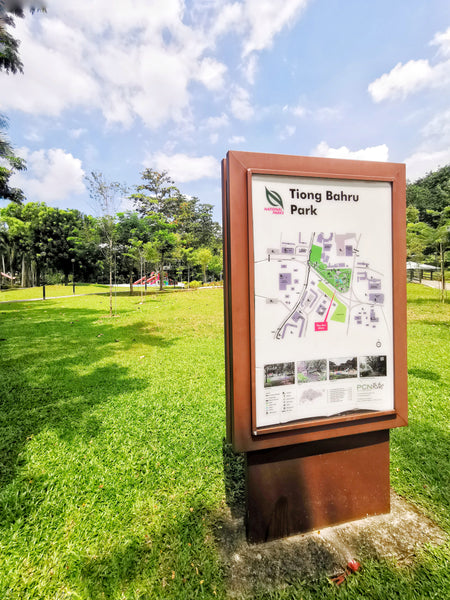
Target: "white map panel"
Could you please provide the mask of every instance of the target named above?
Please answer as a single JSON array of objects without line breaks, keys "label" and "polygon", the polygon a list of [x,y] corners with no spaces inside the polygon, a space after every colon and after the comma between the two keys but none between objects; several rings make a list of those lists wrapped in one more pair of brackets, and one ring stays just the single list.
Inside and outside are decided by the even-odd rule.
[{"label": "white map panel", "polygon": [[393,409],[393,357],[391,184],[384,182],[307,178],[253,174],[252,179],[252,195],[254,254],[256,403],[257,428],[306,419]]}]

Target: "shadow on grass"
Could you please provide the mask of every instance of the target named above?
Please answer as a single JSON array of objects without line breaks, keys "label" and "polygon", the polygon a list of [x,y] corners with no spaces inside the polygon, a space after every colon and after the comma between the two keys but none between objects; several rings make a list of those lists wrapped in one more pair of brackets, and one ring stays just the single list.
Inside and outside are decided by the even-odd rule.
[{"label": "shadow on grass", "polygon": [[246,462],[246,453],[237,453],[232,449],[232,445],[225,439],[223,439],[222,450],[226,502],[229,507],[234,518],[244,517],[245,513],[245,484]]},{"label": "shadow on grass", "polygon": [[103,555],[82,559],[75,568],[73,575],[73,585],[79,588],[81,583],[83,596],[92,600],[119,597],[120,592],[125,598],[138,597],[143,600],[151,600],[164,597],[186,599],[201,597],[224,597],[220,592],[222,587],[222,567],[220,559],[210,527],[210,521],[215,518],[202,501],[198,500],[190,507],[186,505],[174,515],[166,515],[161,527],[149,530],[149,534],[105,550]]},{"label": "shadow on grass", "polygon": [[[21,462],[21,455],[28,441],[46,428],[54,428],[60,437],[67,440],[79,435],[88,440],[101,432],[101,423],[89,413],[94,406],[107,402],[120,394],[143,389],[148,383],[148,378],[130,375],[129,368],[120,363],[120,354],[131,349],[137,344],[164,349],[176,342],[177,337],[168,337],[153,324],[144,320],[123,325],[116,321],[103,320],[99,326],[93,321],[100,311],[93,309],[70,309],[48,304],[43,314],[42,306],[13,305],[18,318],[9,320],[8,327],[1,327],[0,337],[7,339],[0,343],[2,374],[0,381],[0,490],[12,481]],[[110,359],[108,364],[98,364],[106,358]],[[117,351],[119,360],[113,362]]]},{"label": "shadow on grass", "polygon": [[435,290],[427,297],[418,297],[414,298],[408,297],[408,302],[407,300],[408,305],[415,305],[419,306],[424,307],[428,305],[431,308],[444,305],[450,303],[450,299],[448,296],[443,303],[440,297],[440,291]]},{"label": "shadow on grass", "polygon": [[[82,560],[73,582],[77,588],[81,585],[84,596],[92,600],[117,597],[119,591],[125,592],[127,586],[132,586],[144,576],[148,579],[154,579],[158,566],[160,555],[157,545],[144,541],[132,540],[121,546],[108,550],[104,555]],[[139,595],[138,598],[152,598],[148,595]]]},{"label": "shadow on grass", "polygon": [[409,369],[408,370],[408,374],[419,378],[426,379],[432,381],[440,381],[441,377],[440,374],[434,371],[418,368],[411,368]]},{"label": "shadow on grass", "polygon": [[438,319],[433,319],[435,320],[424,320],[416,321],[416,323],[419,323],[430,326],[444,328],[450,328],[450,321],[446,321]]}]

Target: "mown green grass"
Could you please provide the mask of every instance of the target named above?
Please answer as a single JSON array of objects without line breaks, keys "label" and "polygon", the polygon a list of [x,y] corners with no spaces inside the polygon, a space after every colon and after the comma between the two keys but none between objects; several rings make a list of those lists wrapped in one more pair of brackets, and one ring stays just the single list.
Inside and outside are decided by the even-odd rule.
[{"label": "mown green grass", "polygon": [[[191,293],[152,295],[141,305],[139,296],[117,296],[117,317],[107,318],[109,300],[104,295],[0,305],[0,599],[72,599],[88,600],[226,598],[226,582],[213,531],[224,506],[222,440],[225,435],[222,290],[204,290]],[[437,303],[438,291],[410,284],[409,325],[410,427],[392,432],[392,483],[397,491],[413,501],[450,533],[449,468],[449,418],[450,306]],[[424,549],[412,566],[400,568],[386,561],[364,561],[363,568],[338,590],[324,580],[313,584],[291,581],[282,591],[258,593],[258,599],[343,598],[450,598],[450,547],[436,549]]]}]

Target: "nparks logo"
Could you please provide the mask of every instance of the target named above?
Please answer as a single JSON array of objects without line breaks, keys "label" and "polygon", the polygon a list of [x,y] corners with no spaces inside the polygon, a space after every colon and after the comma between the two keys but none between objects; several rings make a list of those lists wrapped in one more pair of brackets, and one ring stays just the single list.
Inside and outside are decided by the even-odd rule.
[{"label": "nparks logo", "polygon": [[283,201],[281,197],[276,191],[270,190],[266,187],[265,190],[267,203],[271,206],[267,206],[264,208],[265,212],[270,212],[273,214],[284,214]]}]

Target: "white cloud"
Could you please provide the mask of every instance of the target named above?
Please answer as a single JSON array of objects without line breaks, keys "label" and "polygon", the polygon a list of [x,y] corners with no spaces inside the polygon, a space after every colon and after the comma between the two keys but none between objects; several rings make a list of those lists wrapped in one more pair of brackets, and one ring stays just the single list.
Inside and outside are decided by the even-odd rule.
[{"label": "white cloud", "polygon": [[183,22],[185,8],[184,0],[133,0],[132,5],[99,0],[80,9],[79,1],[61,0],[57,3],[49,3],[47,15],[37,15],[33,19],[17,20],[17,27],[14,33],[21,41],[21,54],[25,67],[25,74],[9,77],[4,73],[0,73],[0,110],[16,109],[32,114],[58,116],[65,110],[77,107],[101,111],[108,123],[118,123],[128,128],[139,116],[148,127],[158,127],[170,120],[183,123],[190,104],[190,82],[196,80],[203,84],[206,90],[219,90],[224,86],[226,66],[213,57],[205,55],[212,42],[200,27],[188,27]]},{"label": "white cloud", "polygon": [[234,31],[243,32],[246,25],[244,15],[243,4],[238,2],[223,5],[215,18],[213,23],[212,33],[214,37],[225,34],[230,31]]},{"label": "white cloud", "polygon": [[438,32],[434,37],[430,43],[430,45],[438,46],[438,54],[445,57],[450,57],[450,26],[446,31],[442,33]]},{"label": "white cloud", "polygon": [[238,119],[243,120],[248,120],[254,115],[254,110],[250,102],[250,96],[247,90],[239,86],[235,86],[231,91],[231,101],[230,106],[232,114]]},{"label": "white cloud", "polygon": [[[157,128],[171,121],[178,125],[187,123],[190,114],[194,80],[204,86],[204,94],[225,90],[228,77],[228,67],[218,58],[216,48],[219,37],[228,34],[235,35],[241,50],[242,63],[238,66],[249,84],[254,82],[257,65],[257,53],[271,46],[276,35],[294,23],[311,0],[246,0],[223,3],[217,0],[197,0],[193,5],[181,0],[134,0],[130,3],[112,3],[108,0],[97,0],[80,7],[79,0],[48,0],[48,14],[40,14],[28,19],[18,19],[15,34],[21,41],[21,54],[25,67],[25,74],[8,77],[5,72],[0,73],[0,111],[18,110],[29,114],[56,117],[68,110],[79,109],[100,112],[108,124],[130,127],[137,118],[150,128]],[[254,112],[243,92],[233,102],[238,118],[248,119]]]},{"label": "white cloud", "polygon": [[433,69],[427,60],[411,60],[405,64],[399,63],[388,73],[384,74],[373,82],[369,84],[368,90],[375,102],[380,102],[387,99],[404,98],[409,94],[420,90],[431,85],[435,76]]},{"label": "white cloud", "polygon": [[229,138],[228,143],[236,145],[241,144],[246,142],[246,138],[243,136],[236,135]]},{"label": "white cloud", "polygon": [[[418,60],[411,60],[404,64],[399,63],[388,73],[384,74],[368,85],[368,90],[374,101],[379,102],[389,99],[403,99],[409,95],[427,88],[441,88],[447,86],[450,82],[450,60],[444,60],[432,66],[427,58]],[[438,46],[438,55],[445,57],[450,56],[450,28],[443,33],[436,34],[431,42],[432,45]]]},{"label": "white cloud", "polygon": [[16,152],[27,161],[27,171],[18,173],[13,176],[13,184],[23,189],[28,201],[41,201],[49,203],[63,201],[71,195],[83,193],[85,189],[83,181],[84,174],[81,161],[62,149],[56,148],[31,152],[26,148],[21,148]]},{"label": "white cloud", "polygon": [[203,83],[205,87],[211,90],[217,90],[222,88],[224,84],[224,76],[228,68],[223,64],[209,57],[207,57],[200,62],[198,72],[196,79]]},{"label": "white cloud", "polygon": [[169,155],[162,152],[158,152],[147,156],[143,164],[152,164],[157,171],[166,170],[175,182],[176,184],[186,182],[207,178],[216,178],[220,176],[220,163],[215,157],[211,156],[194,157],[183,153],[178,153]]},{"label": "white cloud", "polygon": [[445,150],[427,152],[425,151],[418,151],[405,159],[407,180],[414,181],[432,171],[434,171],[450,163],[450,148],[443,149]]},{"label": "white cloud", "polygon": [[255,80],[258,64],[257,56],[253,53],[245,59],[242,68],[245,77],[249,84],[254,84]]},{"label": "white cloud", "polygon": [[271,46],[273,42],[273,38],[286,26],[292,26],[308,4],[309,0],[245,0],[243,7],[244,17],[247,21],[248,32],[245,37],[243,52],[244,57],[255,51],[260,51]]},{"label": "white cloud", "polygon": [[423,138],[422,142],[409,157],[405,159],[407,166],[407,176],[409,180],[414,181],[430,172],[450,163],[450,109],[438,114],[426,124],[421,130]]},{"label": "white cloud", "polygon": [[338,148],[331,148],[325,141],[321,141],[318,145],[311,153],[313,156],[317,156],[329,158],[335,158],[359,160],[376,161],[384,162],[388,160],[388,153],[389,155],[388,147],[384,144],[354,151],[351,150],[345,146],[342,146]]}]

